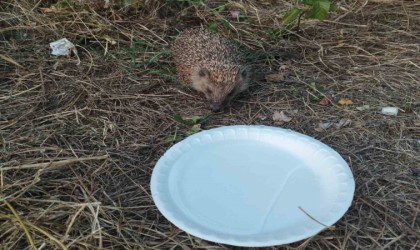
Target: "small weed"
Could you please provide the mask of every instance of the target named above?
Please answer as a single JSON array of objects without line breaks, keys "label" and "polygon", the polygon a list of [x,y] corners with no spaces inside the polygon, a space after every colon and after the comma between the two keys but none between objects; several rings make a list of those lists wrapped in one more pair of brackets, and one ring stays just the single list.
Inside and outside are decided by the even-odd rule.
[{"label": "small weed", "polygon": [[291,94],[294,98],[298,98],[302,96],[302,93],[299,91],[295,89],[291,92]]},{"label": "small weed", "polygon": [[176,69],[170,64],[166,61],[170,61],[171,55],[170,51],[164,48],[145,40],[139,40],[134,42],[130,48],[126,48],[115,52],[108,52],[105,56],[105,60],[114,60],[118,61],[129,62],[129,65],[124,64],[120,64],[121,68],[128,73],[129,73],[133,70],[141,68],[148,70],[149,74],[162,77],[168,80],[172,81],[176,81],[175,75]]},{"label": "small weed", "polygon": [[248,50],[244,51],[246,50],[242,51],[241,52],[241,56],[247,61],[255,62],[258,61],[269,61],[275,59],[275,56],[271,53],[266,51],[260,50],[250,51]]},{"label": "small weed", "polygon": [[330,0],[300,0],[301,5],[297,5],[290,9],[283,17],[283,24],[285,24],[287,29],[291,29],[296,28],[297,31],[299,31],[302,17],[309,19],[317,19],[323,21],[327,17],[329,12],[334,9],[332,4]]},{"label": "small weed", "polygon": [[310,95],[310,99],[312,102],[316,102],[320,100],[324,97],[324,95],[328,90],[329,89],[325,86],[320,84],[318,84],[314,81],[313,81],[309,83],[310,90],[312,90],[313,91],[309,91]]},{"label": "small weed", "polygon": [[217,23],[215,22],[211,22],[210,24],[209,22],[208,29],[208,30],[212,32],[216,32],[217,30]]},{"label": "small weed", "polygon": [[178,126],[176,127],[174,135],[169,136],[166,140],[168,142],[176,142],[181,140],[191,135],[201,131],[202,130],[201,126],[207,122],[208,120],[212,118],[213,114],[212,115],[211,113],[204,116],[196,116],[196,115],[186,119],[182,118],[180,115],[175,115],[173,118],[177,123],[181,125],[182,129],[181,130]]},{"label": "small weed", "polygon": [[161,77],[165,79],[166,80],[173,82],[178,82],[178,78],[176,76],[175,70],[173,67],[167,66],[168,67],[164,67],[163,70],[151,70],[150,69],[149,74]]},{"label": "small weed", "polygon": [[414,111],[416,105],[414,101],[415,100],[406,100],[403,102],[402,109],[407,113],[413,112],[413,109]]},{"label": "small weed", "polygon": [[285,32],[285,30],[277,28],[270,28],[267,30],[269,34],[270,34],[272,38],[280,38],[284,36]]}]

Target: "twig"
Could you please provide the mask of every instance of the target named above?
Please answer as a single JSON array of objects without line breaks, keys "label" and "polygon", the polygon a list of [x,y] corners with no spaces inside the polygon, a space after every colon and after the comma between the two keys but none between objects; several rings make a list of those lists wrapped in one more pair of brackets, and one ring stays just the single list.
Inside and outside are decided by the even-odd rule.
[{"label": "twig", "polygon": [[22,165],[18,166],[6,167],[1,168],[2,170],[23,169],[45,168],[48,167],[57,167],[66,165],[79,162],[93,160],[103,160],[109,158],[109,156],[107,155],[103,155],[101,156],[85,157],[79,158],[75,158],[58,161],[41,163],[29,164]]},{"label": "twig", "polygon": [[[31,227],[41,233],[48,237],[48,238],[56,243],[56,244],[60,246],[62,250],[68,250],[68,249],[63,243],[58,240],[48,232],[41,228],[27,221],[23,222],[23,221],[21,222]],[[11,216],[0,214],[0,218],[3,219],[19,220],[16,218]],[[37,249],[36,247],[35,249]]]},{"label": "twig", "polygon": [[310,218],[313,220],[326,228],[330,228],[330,227],[324,224],[316,219],[304,210],[302,207],[298,206],[298,208]]},{"label": "twig", "polygon": [[[13,214],[14,215],[14,219],[18,221],[18,222],[21,226],[24,231],[28,241],[32,248],[36,250],[37,248],[28,230],[20,217],[17,213],[13,206],[7,201],[5,200],[3,200],[3,202],[10,210]],[[2,197],[1,195],[0,197]]]}]

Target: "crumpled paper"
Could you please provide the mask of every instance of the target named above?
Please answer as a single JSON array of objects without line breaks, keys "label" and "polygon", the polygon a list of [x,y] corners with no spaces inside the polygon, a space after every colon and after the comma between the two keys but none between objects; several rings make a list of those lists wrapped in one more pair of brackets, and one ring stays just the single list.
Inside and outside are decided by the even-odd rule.
[{"label": "crumpled paper", "polygon": [[75,45],[65,38],[63,38],[61,39],[50,43],[50,46],[52,50],[51,54],[59,56],[59,55],[68,56],[73,52],[76,56],[77,55],[77,51]]},{"label": "crumpled paper", "polygon": [[77,58],[78,60],[77,66],[78,65],[80,64],[80,59],[78,56],[77,50],[74,44],[71,42],[66,38],[63,38],[56,41],[50,43],[50,47],[52,50],[51,54],[57,56],[70,56],[72,51]]}]

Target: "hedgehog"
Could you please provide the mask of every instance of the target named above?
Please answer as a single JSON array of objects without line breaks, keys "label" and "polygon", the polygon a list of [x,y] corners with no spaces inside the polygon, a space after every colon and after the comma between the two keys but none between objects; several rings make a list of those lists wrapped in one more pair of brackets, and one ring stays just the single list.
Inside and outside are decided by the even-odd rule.
[{"label": "hedgehog", "polygon": [[202,28],[191,28],[183,31],[175,40],[172,45],[172,52],[174,61],[179,77],[184,84],[199,92],[203,93],[210,105],[212,112],[220,112],[222,108],[230,104],[231,100],[241,92],[248,88],[250,80],[250,67],[243,65],[238,51],[231,43],[231,42],[217,33],[211,33]]}]

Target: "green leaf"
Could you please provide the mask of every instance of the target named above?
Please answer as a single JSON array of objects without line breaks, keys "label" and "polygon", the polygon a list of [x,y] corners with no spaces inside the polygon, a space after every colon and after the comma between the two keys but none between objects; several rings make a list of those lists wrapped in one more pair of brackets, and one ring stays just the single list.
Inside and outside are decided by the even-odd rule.
[{"label": "green leaf", "polygon": [[332,3],[331,2],[330,8],[330,12],[334,12],[338,11],[339,8],[336,4]]},{"label": "green leaf", "polygon": [[312,8],[306,13],[306,18],[313,18],[322,21],[327,17],[331,5],[329,0],[314,0],[312,4]]},{"label": "green leaf", "polygon": [[208,25],[208,30],[212,32],[216,32],[217,30],[217,23],[215,22],[213,22]]},{"label": "green leaf", "polygon": [[170,143],[179,141],[185,138],[184,137],[184,136],[179,134],[179,130],[177,127],[174,134],[169,136],[165,139],[165,142]]},{"label": "green leaf", "polygon": [[217,7],[216,6],[215,10],[220,13],[221,12],[225,10],[225,5],[221,5]]},{"label": "green leaf", "polygon": [[164,141],[167,143],[170,143],[177,142],[185,138],[183,137],[185,136],[177,135],[172,135],[168,136]]},{"label": "green leaf", "polygon": [[192,127],[187,131],[187,135],[191,135],[199,132],[202,130],[198,127]]},{"label": "green leaf", "polygon": [[202,124],[206,122],[214,116],[212,115],[214,114],[210,113],[209,114],[205,116],[200,119],[200,124]]},{"label": "green leaf", "polygon": [[298,90],[293,90],[291,94],[292,94],[293,97],[298,98],[302,95],[301,94]]},{"label": "green leaf", "polygon": [[140,2],[135,0],[125,0],[124,3],[124,7],[131,7],[137,9],[140,7]]},{"label": "green leaf", "polygon": [[227,28],[231,28],[231,26],[230,22],[225,19],[223,19],[222,22],[224,27]]},{"label": "green leaf", "polygon": [[301,2],[306,5],[308,5],[312,6],[314,3],[315,2],[319,0],[302,0]]},{"label": "green leaf", "polygon": [[286,25],[289,24],[293,23],[299,16],[302,12],[303,10],[299,8],[295,7],[294,7],[288,11],[283,17],[283,19],[282,23]]},{"label": "green leaf", "polygon": [[190,118],[193,123],[194,124],[200,123],[198,122],[202,119],[201,118],[200,116],[193,116]]},{"label": "green leaf", "polygon": [[202,124],[204,123],[212,117],[214,115],[211,113],[205,116],[193,116],[188,120],[191,120],[192,124]]},{"label": "green leaf", "polygon": [[185,120],[178,114],[174,116],[173,119],[179,123],[182,124],[187,125],[191,125],[191,123],[186,120]]}]

